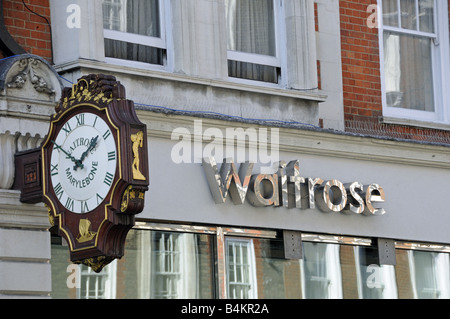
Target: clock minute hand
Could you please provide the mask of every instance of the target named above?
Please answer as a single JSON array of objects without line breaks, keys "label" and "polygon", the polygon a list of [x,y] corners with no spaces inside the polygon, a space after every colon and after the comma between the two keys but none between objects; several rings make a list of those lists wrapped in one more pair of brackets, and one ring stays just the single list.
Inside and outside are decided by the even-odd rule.
[{"label": "clock minute hand", "polygon": [[58,144],[57,145],[55,141],[51,140],[51,141],[55,146],[56,148],[61,150],[67,157],[68,158],[72,160],[76,165],[74,166],[77,167],[84,168],[83,164],[82,163],[67,152],[60,146]]},{"label": "clock minute hand", "polygon": [[99,136],[96,137],[91,139],[90,145],[89,145],[87,150],[83,153],[80,159],[81,164],[85,158],[92,149],[96,146]]}]

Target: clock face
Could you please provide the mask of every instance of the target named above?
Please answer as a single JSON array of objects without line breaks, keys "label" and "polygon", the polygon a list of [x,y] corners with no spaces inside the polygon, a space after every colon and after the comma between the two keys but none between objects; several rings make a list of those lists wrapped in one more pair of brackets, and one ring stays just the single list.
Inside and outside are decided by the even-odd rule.
[{"label": "clock face", "polygon": [[80,113],[67,121],[58,134],[55,140],[51,140],[53,147],[51,154],[51,161],[50,172],[53,189],[60,203],[69,211],[80,214],[88,213],[98,207],[107,196],[113,184],[116,172],[117,158],[117,150],[115,140],[110,127],[102,118],[92,113]]}]

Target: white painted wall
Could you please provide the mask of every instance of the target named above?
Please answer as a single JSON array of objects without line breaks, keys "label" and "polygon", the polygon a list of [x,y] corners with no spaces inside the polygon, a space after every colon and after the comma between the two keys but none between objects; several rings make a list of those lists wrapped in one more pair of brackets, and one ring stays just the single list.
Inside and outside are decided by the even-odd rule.
[{"label": "white painted wall", "polygon": [[344,122],[343,87],[342,80],[341,40],[340,27],[339,0],[317,0],[318,18],[319,30],[316,34],[317,50],[317,58],[320,62],[321,70],[321,79],[322,93],[328,96],[325,102],[320,104],[319,111],[319,118],[323,119],[324,128],[345,131]]}]

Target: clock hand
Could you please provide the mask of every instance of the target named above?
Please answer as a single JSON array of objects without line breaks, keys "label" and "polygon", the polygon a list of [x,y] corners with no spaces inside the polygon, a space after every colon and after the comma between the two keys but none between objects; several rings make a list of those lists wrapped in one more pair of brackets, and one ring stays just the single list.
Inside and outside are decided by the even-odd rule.
[{"label": "clock hand", "polygon": [[[91,139],[90,145],[89,145],[87,150],[83,153],[79,161],[82,163],[83,162],[85,158],[92,149],[96,146],[99,136],[96,137]],[[76,170],[76,167],[73,168]]]},{"label": "clock hand", "polygon": [[61,150],[67,157],[68,158],[72,160],[76,165],[74,166],[77,167],[84,168],[83,164],[82,163],[67,152],[60,146],[58,144],[57,145],[55,141],[51,140],[51,141],[55,146],[56,148]]}]

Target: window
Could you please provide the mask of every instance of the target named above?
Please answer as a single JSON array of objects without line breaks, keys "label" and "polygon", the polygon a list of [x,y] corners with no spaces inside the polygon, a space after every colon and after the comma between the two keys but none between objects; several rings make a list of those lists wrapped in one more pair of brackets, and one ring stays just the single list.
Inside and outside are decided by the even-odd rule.
[{"label": "window", "polygon": [[191,234],[182,234],[174,233],[160,232],[153,234],[154,251],[153,256],[155,261],[153,275],[153,288],[152,297],[155,299],[169,299],[192,298],[198,298],[197,278],[198,258],[197,246],[195,240],[195,235]]},{"label": "window", "polygon": [[211,274],[212,270],[209,253],[211,248],[210,237],[203,235],[190,234],[186,233],[164,232],[157,231],[153,232],[145,231],[135,232],[136,242],[140,244],[137,253],[137,265],[139,265],[139,270],[136,274],[138,282],[138,298],[165,299],[210,298],[212,290],[210,281],[212,278]]},{"label": "window", "polygon": [[426,121],[444,121],[442,107],[444,96],[442,86],[441,70],[444,65],[442,56],[445,45],[441,45],[442,35],[440,23],[444,24],[447,7],[438,8],[444,3],[439,3],[434,0],[380,0],[382,7],[382,30],[380,34],[381,56],[382,66],[384,115],[395,117]]},{"label": "window", "polygon": [[159,65],[164,65],[165,61],[166,51],[165,34],[163,24],[164,16],[160,0],[103,0],[103,19],[105,43],[105,57],[110,58],[141,62]]},{"label": "window", "polygon": [[77,267],[75,273],[69,260],[67,246],[63,246],[60,237],[52,237],[51,259],[52,271],[52,298],[79,298],[156,299],[163,298],[192,299],[232,298],[291,299],[410,299],[450,298],[450,246],[439,246],[432,244],[420,244],[396,242],[396,266],[378,265],[378,252],[371,239],[356,238],[318,234],[302,234],[303,246],[303,260],[286,260],[283,240],[277,231],[224,228],[212,226],[197,226],[162,224],[149,224],[141,222],[139,226],[128,233],[125,256],[108,265],[99,275],[85,266]]},{"label": "window", "polygon": [[154,276],[155,284],[154,298],[159,299],[173,299],[178,297],[177,284],[181,277],[180,260],[181,251],[179,245],[180,237],[178,234],[162,233],[157,233],[153,241],[157,243],[156,248],[154,253],[154,257],[156,261]]},{"label": "window", "polygon": [[253,244],[252,240],[247,240],[227,239],[227,265],[228,295],[230,299],[257,299],[255,258]]},{"label": "window", "polygon": [[368,247],[355,246],[354,250],[356,271],[358,288],[358,297],[361,299],[394,299],[398,298],[394,265],[378,265],[378,253],[376,249]]},{"label": "window", "polygon": [[116,267],[117,261],[113,261],[113,262],[105,267],[101,273],[96,273],[90,268],[84,265],[79,265],[80,272],[79,270],[81,287],[78,291],[78,299],[114,299],[116,291]]},{"label": "window", "polygon": [[228,72],[230,77],[274,83],[278,83],[280,74],[280,62],[277,43],[278,19],[277,8],[279,8],[278,1],[270,0],[225,0],[228,37],[227,45],[228,53]]},{"label": "window", "polygon": [[331,299],[342,298],[342,282],[340,266],[339,249],[339,245],[311,243],[304,243],[303,247],[304,251],[304,258],[302,261],[302,270],[304,286],[303,287],[304,295],[306,299]]},{"label": "window", "polygon": [[449,255],[422,251],[409,251],[408,254],[409,260],[409,264],[411,271],[411,279],[415,298],[424,299],[448,299],[450,290],[448,283],[450,282],[449,273]]}]

